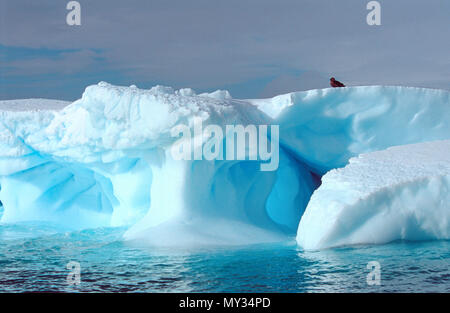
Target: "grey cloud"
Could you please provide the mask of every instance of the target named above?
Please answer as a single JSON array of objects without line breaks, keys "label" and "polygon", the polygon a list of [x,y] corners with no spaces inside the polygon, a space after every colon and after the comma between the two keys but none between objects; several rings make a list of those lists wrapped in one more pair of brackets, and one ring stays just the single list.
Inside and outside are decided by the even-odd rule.
[{"label": "grey cloud", "polygon": [[[0,43],[6,45],[60,49],[100,49],[110,70],[126,72],[130,82],[159,82],[179,87],[192,87],[200,90],[242,83],[266,77],[275,77],[263,91],[263,95],[271,95],[275,92],[324,86],[320,79],[334,75],[351,84],[399,84],[443,88],[448,88],[450,56],[448,13],[450,9],[450,2],[441,0],[414,0],[382,1],[382,27],[370,27],[365,22],[367,12],[365,0],[336,1],[332,0],[233,0],[223,1],[201,0],[175,0],[127,1],[112,0],[80,1],[82,8],[82,27],[70,27],[65,24],[66,1],[45,0],[37,1],[13,0],[0,0],[1,18]],[[61,72],[70,71],[74,58],[66,62],[49,64],[61,67]],[[94,61],[92,55],[80,59],[80,69]],[[294,70],[317,74],[310,76],[296,76],[289,72]]]}]

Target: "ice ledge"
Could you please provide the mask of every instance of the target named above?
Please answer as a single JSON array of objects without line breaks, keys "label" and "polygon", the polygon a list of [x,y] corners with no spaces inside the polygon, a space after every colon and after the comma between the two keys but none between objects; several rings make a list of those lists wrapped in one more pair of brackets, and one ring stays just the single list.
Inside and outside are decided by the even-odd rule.
[{"label": "ice ledge", "polygon": [[297,239],[299,245],[306,249],[320,249],[344,245],[359,244],[379,244],[397,240],[413,240],[450,239],[450,140],[392,147],[386,150],[362,155],[351,159],[349,164],[344,168],[330,171],[323,177],[321,187],[315,191],[299,224]]}]

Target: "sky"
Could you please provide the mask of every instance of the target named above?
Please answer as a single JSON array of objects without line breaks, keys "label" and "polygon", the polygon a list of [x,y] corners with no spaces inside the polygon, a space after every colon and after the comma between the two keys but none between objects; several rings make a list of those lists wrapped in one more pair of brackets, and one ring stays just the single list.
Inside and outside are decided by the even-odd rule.
[{"label": "sky", "polygon": [[66,22],[68,0],[0,0],[0,99],[43,98],[74,100],[80,98],[86,86],[103,81],[118,85],[136,85],[141,88],[149,88],[158,84],[181,88],[189,87],[199,92],[227,89],[235,98],[261,98],[294,91],[328,87],[329,77],[333,76],[348,85],[395,85],[450,89],[450,0],[381,0],[381,26],[369,26],[366,21],[368,0],[105,0],[79,0],[81,7],[81,26],[69,26]]}]

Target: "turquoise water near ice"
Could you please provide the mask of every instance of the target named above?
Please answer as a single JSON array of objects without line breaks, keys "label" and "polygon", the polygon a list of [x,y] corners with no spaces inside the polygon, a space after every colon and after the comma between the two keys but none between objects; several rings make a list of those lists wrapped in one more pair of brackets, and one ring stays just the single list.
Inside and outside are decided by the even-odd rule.
[{"label": "turquoise water near ice", "polygon": [[[294,240],[282,243],[229,248],[213,248],[194,250],[166,249],[155,249],[121,241],[125,228],[106,228],[67,232],[49,224],[31,223],[0,224],[0,292],[27,292],[32,291],[61,292],[450,292],[450,241],[412,242],[398,242],[385,245],[348,247],[312,252],[306,252],[297,247]],[[368,286],[366,279],[369,270],[365,267],[369,261],[378,261],[381,266],[381,285]],[[70,271],[65,267],[70,260],[81,264],[81,285],[69,286],[66,279]]]}]

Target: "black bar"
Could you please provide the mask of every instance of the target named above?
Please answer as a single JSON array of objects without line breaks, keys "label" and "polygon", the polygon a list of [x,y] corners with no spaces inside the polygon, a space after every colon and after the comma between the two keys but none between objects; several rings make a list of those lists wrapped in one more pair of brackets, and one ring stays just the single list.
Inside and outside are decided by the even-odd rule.
[{"label": "black bar", "polygon": [[26,293],[22,294],[1,294],[0,299],[4,306],[8,299],[14,304],[15,309],[20,309],[21,306],[27,307],[31,305],[44,308],[54,304],[61,309],[80,310],[80,312],[93,311],[105,312],[106,306],[125,313],[144,312],[259,312],[310,312],[319,311],[331,305],[333,309],[340,309],[362,311],[378,309],[384,311],[393,308],[393,304],[400,304],[403,312],[406,306],[414,306],[426,303],[441,304],[443,308],[448,305],[449,294],[389,294],[385,293],[369,294],[364,293],[358,294],[304,294],[282,293],[187,293],[152,294],[135,293],[131,294],[81,294]]}]

